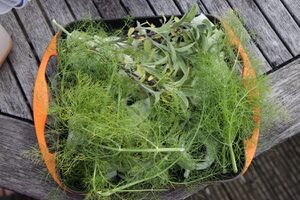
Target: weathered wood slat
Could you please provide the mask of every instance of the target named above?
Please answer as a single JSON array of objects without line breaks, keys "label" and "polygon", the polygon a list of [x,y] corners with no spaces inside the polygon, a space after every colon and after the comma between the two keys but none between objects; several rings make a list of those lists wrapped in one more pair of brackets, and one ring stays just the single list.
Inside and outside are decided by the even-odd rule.
[{"label": "weathered wood slat", "polygon": [[130,15],[136,17],[142,17],[153,16],[154,14],[151,8],[147,2],[146,0],[121,0],[122,3]]},{"label": "weathered wood slat", "polygon": [[[254,177],[251,177],[252,174],[250,174],[245,177],[243,177],[244,181],[242,181],[242,178],[236,181],[228,183],[229,184],[224,184],[225,188],[229,191],[229,193],[234,195],[236,199],[250,200],[261,199],[261,197],[263,197],[267,200],[266,196],[270,196],[267,198],[272,199],[276,199],[277,194],[275,193],[281,191],[285,188],[283,186],[286,181],[287,176],[284,175],[280,176],[275,177],[277,178],[272,178],[272,181],[268,181],[264,180],[262,175]],[[266,158],[263,156],[259,157],[260,165],[253,165],[249,172],[256,171],[255,167],[260,167],[259,171],[264,172],[269,175],[272,176],[276,175],[275,171],[280,167],[279,165],[275,166],[274,166],[272,162],[268,162],[264,160]],[[250,181],[245,181],[248,179],[252,179],[260,182],[261,183],[265,183],[258,186],[253,186],[253,190],[255,190],[255,192],[251,193],[247,192],[247,184],[251,184]],[[287,191],[283,191],[283,192],[286,197],[286,199],[291,199],[291,197],[288,193]],[[263,189],[269,193],[266,195],[264,193],[262,190]],[[273,186],[270,189],[269,186]]]},{"label": "weathered wood slat", "polygon": [[[251,15],[249,15],[248,20],[248,21],[245,20],[247,26],[250,31],[255,31],[259,33],[264,37],[262,38],[256,36],[256,41],[259,46],[270,62],[272,66],[275,66],[282,63],[283,61],[288,59],[292,57],[287,50],[280,41],[279,45],[277,41],[280,39],[276,36],[277,39],[273,41],[274,40],[267,35],[262,35],[265,34],[250,27],[255,26],[255,19],[251,20]],[[206,7],[210,13],[215,14],[219,16],[226,14],[231,8],[228,4],[228,3],[222,0],[208,1],[210,0],[202,0],[203,3]],[[276,56],[275,51],[278,51],[278,48],[273,51],[272,49],[275,44],[279,47],[283,47],[285,49],[282,51],[286,53],[283,56],[285,55],[289,55],[283,58],[282,56],[282,55],[277,55]],[[258,29],[263,28],[264,24],[262,23],[258,23],[257,28]],[[257,50],[255,50],[258,55],[262,53]],[[253,18],[257,17],[256,13],[251,13],[254,15]],[[264,61],[264,64],[267,65],[267,61]],[[257,7],[254,11],[258,12],[258,11]],[[246,10],[251,10],[251,6],[250,8],[246,7],[249,8]],[[262,60],[262,56],[258,56],[261,58]],[[270,27],[268,28],[272,31]],[[244,9],[239,9],[242,10],[244,11]],[[250,11],[245,11],[245,12],[249,12]],[[281,57],[281,58],[278,58],[278,56]],[[264,19],[264,23],[266,23]],[[250,46],[254,46],[254,44]],[[268,30],[263,30],[266,31]]]},{"label": "weathered wood slat", "polygon": [[[272,24],[282,39],[289,48],[293,55],[296,55],[300,53],[300,28],[289,13],[288,11],[281,2],[280,0],[274,0],[270,1],[266,0],[257,0],[255,1],[267,18]],[[299,8],[298,13],[300,13],[300,9]]]},{"label": "weathered wood slat", "polygon": [[[286,163],[291,163],[289,164],[296,166],[286,171],[292,172],[290,173],[291,177],[289,178],[293,179],[293,181],[300,183],[300,176],[294,176],[298,174],[299,173],[295,173],[300,171],[300,164],[299,166],[300,160],[300,156],[299,158],[300,152],[300,144],[299,146],[300,138],[300,134],[299,134],[293,138],[289,138],[287,142],[288,144],[289,145],[285,144],[280,148],[278,148],[278,152],[279,152],[282,154],[289,152],[284,158],[284,159],[282,162],[283,166]],[[289,167],[287,166],[286,166],[287,168]]]},{"label": "weathered wood slat", "polygon": [[[214,187],[211,186],[207,188],[205,194],[206,194],[206,198],[210,200],[222,199],[223,200],[232,200],[226,193],[225,189],[224,189],[222,184],[216,184],[216,186]],[[191,199],[193,199],[192,197]]]},{"label": "weathered wood slat", "polygon": [[99,13],[92,0],[66,0],[67,4],[69,5],[75,16],[77,20],[80,19],[91,19],[100,18]]},{"label": "weathered wood slat", "polygon": [[248,30],[253,31],[256,36],[255,40],[270,61],[271,65],[276,66],[283,63],[283,62],[288,60],[293,57],[276,34],[256,5],[253,1],[243,0],[235,1],[237,0],[229,0],[229,4],[230,3],[234,9],[238,10],[240,15],[243,19]]},{"label": "weathered wood slat", "polygon": [[[226,1],[220,0],[216,0],[212,1],[208,0],[202,0],[203,3],[207,9],[210,14],[220,17],[227,13],[231,8],[230,7]],[[249,47],[248,47],[251,51],[251,53],[261,61],[263,66],[262,72],[266,72],[270,70],[271,68],[270,64],[269,63],[263,55],[262,53],[257,47],[253,41],[254,40],[250,40]],[[245,36],[249,38],[247,39],[250,39],[250,35],[247,35]]]},{"label": "weathered wood slat", "polygon": [[198,5],[199,9],[199,13],[200,12],[206,13],[206,10],[202,3],[201,4],[200,0],[174,0],[182,12],[185,13],[189,11],[193,5]]},{"label": "weathered wood slat", "polygon": [[206,8],[209,14],[215,15],[219,17],[223,16],[227,12],[231,9],[229,5],[226,1],[220,0],[213,1],[205,0],[201,0],[201,1]]},{"label": "weathered wood slat", "polygon": [[300,27],[300,1],[298,0],[281,0],[288,9]]},{"label": "weathered wood slat", "polygon": [[272,93],[271,98],[277,103],[281,104],[285,111],[288,115],[290,121],[283,120],[274,124],[266,133],[262,133],[260,145],[259,149],[258,154],[270,148],[277,143],[286,139],[299,132],[300,132],[300,80],[300,57],[298,59],[282,68],[268,75],[270,83],[272,87]]},{"label": "weathered wood slat", "polygon": [[126,16],[127,13],[126,12],[120,3],[120,1],[118,0],[108,0],[110,1],[104,0],[94,0],[95,3],[103,18],[107,18],[111,19],[116,18],[121,18],[125,16]]},{"label": "weathered wood slat", "polygon": [[37,54],[39,59],[41,59],[48,44],[52,35],[52,32],[37,3],[36,0],[33,0],[26,6],[22,9],[16,11],[27,33],[28,37],[32,44]]},{"label": "weathered wood slat", "polygon": [[47,181],[47,172],[43,164],[38,165],[34,164],[31,160],[26,158],[25,153],[37,144],[35,137],[34,129],[31,124],[25,122],[0,115],[0,162],[0,185],[3,187],[8,188],[15,191],[38,199],[44,198],[51,195],[50,193],[52,193],[54,197],[54,192],[59,192],[59,190],[56,191],[57,186],[51,181]]},{"label": "weathered wood slat", "polygon": [[[58,30],[56,26],[55,28],[51,23],[52,19],[56,19],[58,23],[62,25],[66,25],[75,20],[71,13],[64,0],[55,1],[54,3],[49,1],[41,0],[41,2],[35,0],[30,2],[25,8],[17,11],[19,17],[21,21],[28,36],[29,40],[32,44],[38,56],[39,60],[41,60],[54,32]],[[51,62],[47,70],[47,75],[50,76],[53,74],[54,70],[53,64],[56,62]],[[30,14],[34,12],[36,14]],[[39,6],[40,3],[41,9]]]},{"label": "weathered wood slat", "polygon": [[[40,0],[42,8],[45,10],[45,18],[48,19],[54,19],[60,24],[63,26],[65,26],[75,21],[75,17],[72,15],[71,11],[64,0],[59,0],[54,3],[51,2],[46,0]],[[47,76],[50,77],[55,75],[55,71],[56,69],[55,65],[57,62],[56,58],[52,58],[54,59],[50,60],[47,69]],[[50,25],[56,32],[59,29],[52,24]],[[50,42],[50,37],[49,40]]]},{"label": "weathered wood slat", "polygon": [[293,199],[294,194],[294,190],[290,190],[290,185],[288,185],[289,182],[292,183],[289,176],[290,171],[286,169],[285,168],[284,164],[283,166],[281,160],[277,159],[276,158],[281,155],[276,150],[274,153],[267,157],[263,156],[261,160],[262,163],[266,163],[263,165],[261,165],[261,168],[265,168],[266,164],[267,165],[271,166],[269,167],[272,169],[267,171],[272,173],[268,173],[269,176],[264,175],[265,179],[265,180],[269,180],[274,175],[276,176],[276,180],[270,181],[266,183],[277,193],[277,191],[282,198],[280,199]]},{"label": "weathered wood slat", "polygon": [[[26,103],[25,99],[20,90],[14,76],[13,75],[9,65],[6,61],[0,68],[0,112],[1,112],[16,116],[26,119],[32,119],[29,108]],[[0,125],[0,129],[2,128]],[[0,154],[1,156],[1,152],[0,150]]]},{"label": "weathered wood slat", "polygon": [[[240,181],[240,179],[236,179],[238,180],[235,180],[226,184],[227,183],[222,183],[224,189],[231,198],[232,199],[245,199],[245,195],[246,196],[248,197],[247,193],[245,193],[244,189],[241,187],[239,187],[235,188],[235,187]],[[232,189],[236,192],[230,192],[228,191],[232,191]]]},{"label": "weathered wood slat", "polygon": [[[278,171],[282,166],[278,161],[276,158],[277,157],[276,152],[273,152],[267,157],[264,156],[260,157],[260,162],[265,164],[260,165],[256,165],[256,167],[261,173],[260,179],[264,182],[266,187],[270,194],[272,194],[272,198],[270,199],[283,199],[281,200],[288,199],[293,199],[293,195],[291,194],[291,190],[288,189],[285,185],[287,177],[287,172],[282,171],[281,174],[278,174]],[[272,160],[268,159],[268,157],[273,158]],[[272,181],[268,180],[272,179]]]},{"label": "weathered wood slat", "polygon": [[27,42],[26,38],[21,29],[13,13],[11,12],[4,15],[0,16],[0,22],[12,36],[13,42],[13,49],[9,55],[9,59],[15,72],[17,77],[29,103],[32,107],[32,97],[33,83],[35,79],[36,70],[38,65],[34,55],[28,43]]},{"label": "weathered wood slat", "polygon": [[163,0],[165,1],[157,0],[149,0],[149,2],[154,10],[156,15],[179,15],[181,14],[175,3],[174,4],[173,0]]},{"label": "weathered wood slat", "polygon": [[[245,175],[245,177],[243,177],[244,181],[238,181],[240,182],[236,185],[234,186],[239,187],[243,187],[245,192],[248,196],[248,199],[255,200],[253,199],[257,199],[260,197],[265,196],[266,199],[272,199],[273,194],[272,193],[272,192],[267,189],[264,183],[258,174],[255,165],[256,167],[256,165],[255,161],[251,167],[250,167],[248,172]],[[250,190],[248,188],[252,189],[251,192],[246,192]],[[233,192],[232,190],[229,192]],[[230,184],[232,183],[227,183]]]},{"label": "weathered wood slat", "polygon": [[[296,175],[299,174],[300,168],[300,164],[299,166],[300,160],[300,156],[299,158],[300,152],[300,143],[299,145],[300,138],[300,134],[298,134],[295,138],[295,140],[292,138],[288,140],[290,142],[288,142],[289,144],[283,146],[283,151],[286,152],[291,152],[287,155],[289,161],[287,161],[296,167],[297,168],[293,170],[293,172],[297,172],[299,173],[291,174],[291,179],[292,179],[296,182],[300,183],[300,177]],[[297,185],[300,187],[300,184]],[[297,195],[300,196],[300,194]],[[298,191],[300,191],[299,189]],[[299,198],[300,200],[300,197]]]},{"label": "weathered wood slat", "polygon": [[[293,196],[294,199],[300,199],[300,177],[298,176],[300,169],[300,167],[298,163],[300,163],[300,159],[299,155],[300,151],[300,147],[299,143],[300,139],[300,135],[298,133],[298,135],[290,139],[282,145],[281,144],[281,148],[276,148],[277,152],[277,156],[276,154],[271,160],[277,160],[281,167],[278,170],[281,175],[281,170],[284,170],[284,176],[287,176],[286,186]],[[284,159],[278,159],[278,157],[282,157]],[[284,156],[281,155],[286,155]]]},{"label": "weathered wood slat", "polygon": [[[45,12],[50,22],[54,19],[62,25],[66,25],[72,21],[74,20],[74,18],[71,13],[65,1],[63,0],[57,0],[53,1],[45,0],[39,0],[43,9]],[[58,28],[54,27],[55,30],[58,30],[56,29]]]},{"label": "weathered wood slat", "polygon": [[[290,194],[291,198],[292,199],[296,200],[300,199],[300,195],[299,191],[300,187],[300,181],[299,176],[296,175],[299,174],[299,167],[292,167],[294,166],[298,166],[298,164],[292,164],[290,160],[288,159],[286,160],[278,159],[278,157],[286,157],[282,155],[286,155],[290,153],[285,152],[281,153],[278,152],[278,153],[271,158],[271,160],[269,157],[269,160],[276,161],[273,166],[277,169],[276,171],[276,175],[280,177],[282,177],[282,179],[280,182],[284,181],[283,186],[283,190],[284,189],[286,193]],[[295,150],[291,148],[289,152],[293,151]],[[299,153],[297,156],[297,154],[293,156],[295,156],[299,157]],[[289,166],[285,164],[289,162]]]}]

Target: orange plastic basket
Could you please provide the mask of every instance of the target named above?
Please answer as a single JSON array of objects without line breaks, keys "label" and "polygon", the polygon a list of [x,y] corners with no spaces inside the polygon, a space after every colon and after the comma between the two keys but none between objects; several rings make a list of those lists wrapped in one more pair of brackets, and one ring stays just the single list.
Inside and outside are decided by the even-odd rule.
[{"label": "orange plastic basket", "polygon": [[[61,34],[60,31],[52,38],[45,52],[38,70],[35,84],[34,88],[33,105],[34,122],[35,126],[36,134],[40,150],[45,163],[48,170],[50,174],[57,184],[66,191],[73,193],[75,193],[62,184],[61,180],[56,168],[56,164],[55,153],[50,153],[46,142],[45,135],[45,128],[47,119],[49,104],[49,98],[48,85],[46,79],[46,71],[47,65],[51,57],[57,56],[57,42]],[[243,83],[246,88],[250,87],[248,79],[252,79],[250,80],[256,79],[256,74],[251,64],[249,57],[244,48],[238,37],[233,30],[228,24],[223,22],[222,25],[224,28],[227,35],[228,41],[229,44],[235,46],[239,53],[243,64],[242,73]],[[254,106],[253,111],[253,119],[255,122],[255,127],[250,138],[244,141],[245,157],[245,164],[242,173],[243,174],[246,172],[250,164],[253,159],[255,154],[258,141],[259,134],[260,118],[260,108]],[[259,93],[258,89],[253,89],[249,94],[248,98],[252,98],[257,97]]]}]

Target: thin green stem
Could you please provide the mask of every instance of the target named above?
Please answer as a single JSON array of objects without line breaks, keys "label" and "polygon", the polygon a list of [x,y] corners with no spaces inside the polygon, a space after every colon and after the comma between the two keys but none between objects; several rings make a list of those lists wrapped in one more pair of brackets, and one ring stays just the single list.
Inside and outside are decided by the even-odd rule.
[{"label": "thin green stem", "polygon": [[168,191],[168,189],[139,189],[141,190],[135,189],[137,190],[118,190],[118,193],[127,192],[159,192]]},{"label": "thin green stem", "polygon": [[[99,195],[104,196],[109,196],[120,191],[125,191],[123,190],[127,188],[143,182],[154,178],[164,173],[171,168],[174,164],[178,162],[179,158],[177,159],[169,165],[169,166],[158,173],[152,176],[139,180],[135,181],[119,187],[115,188],[110,191],[104,192],[100,192],[102,191],[97,192]],[[163,162],[162,160],[161,162]]]},{"label": "thin green stem", "polygon": [[118,148],[110,147],[103,145],[98,145],[102,148],[109,150],[121,152],[150,152],[148,153],[155,152],[155,153],[162,152],[184,152],[185,150],[185,148],[158,148],[158,147],[154,149],[134,149],[122,148]]},{"label": "thin green stem", "polygon": [[55,19],[52,20],[53,25],[54,25],[59,29],[69,36],[71,36],[71,33],[66,30],[63,26],[57,23]]},{"label": "thin green stem", "polygon": [[96,187],[96,176],[97,168],[96,163],[95,161],[94,168],[93,177],[92,182],[93,188],[95,191]]},{"label": "thin green stem", "polygon": [[230,154],[233,170],[233,172],[236,173],[238,172],[236,161],[234,152],[232,144],[230,144],[229,147]]}]

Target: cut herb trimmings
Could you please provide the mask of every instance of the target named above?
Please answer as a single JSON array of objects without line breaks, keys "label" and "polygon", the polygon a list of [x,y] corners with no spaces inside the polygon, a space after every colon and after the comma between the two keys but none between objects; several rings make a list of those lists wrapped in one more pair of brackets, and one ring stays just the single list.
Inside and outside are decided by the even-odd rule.
[{"label": "cut herb trimmings", "polygon": [[226,36],[220,26],[212,24],[203,14],[195,18],[198,9],[194,8],[182,18],[173,17],[158,27],[147,22],[140,23],[119,34],[107,33],[99,24],[93,23],[69,32],[54,22],[67,36],[60,40],[58,51],[59,55],[58,73],[51,83],[52,102],[49,113],[55,118],[50,128],[60,136],[56,147],[58,167],[62,175],[63,182],[69,186],[78,187],[88,193],[87,198],[100,198],[104,197],[129,198],[143,191],[161,191],[178,184],[187,184],[198,181],[215,180],[237,173],[242,170],[244,159],[243,140],[249,137],[255,125],[253,118],[253,108],[261,103],[261,99],[247,99],[249,91],[255,88],[262,88],[259,81],[254,81],[251,88],[244,88],[239,73],[240,59],[236,50],[226,43]]}]

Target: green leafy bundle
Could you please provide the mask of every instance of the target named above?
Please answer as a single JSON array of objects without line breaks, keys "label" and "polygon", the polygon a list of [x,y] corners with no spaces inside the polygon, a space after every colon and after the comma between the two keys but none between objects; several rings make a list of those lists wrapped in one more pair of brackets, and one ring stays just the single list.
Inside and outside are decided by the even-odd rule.
[{"label": "green leafy bundle", "polygon": [[171,18],[158,27],[146,22],[129,29],[126,36],[123,30],[112,33],[106,32],[102,25],[92,23],[69,32],[60,27],[68,35],[60,40],[58,72],[50,84],[52,97],[50,115],[54,117],[48,133],[60,136],[55,142],[54,148],[57,152],[58,167],[61,173],[63,182],[67,185],[87,192],[86,199],[111,198],[132,199],[134,195],[139,195],[143,192],[165,191],[177,185],[200,181],[224,179],[241,171],[244,163],[244,151],[242,142],[250,136],[255,125],[253,118],[253,107],[261,104],[264,95],[257,99],[247,99],[250,90],[257,88],[261,91],[264,86],[261,81],[255,80],[249,90],[243,86],[240,74],[240,59],[237,51],[226,42],[226,36],[221,27],[213,24],[202,16],[196,17],[197,10],[195,5],[191,11],[181,18]]}]

